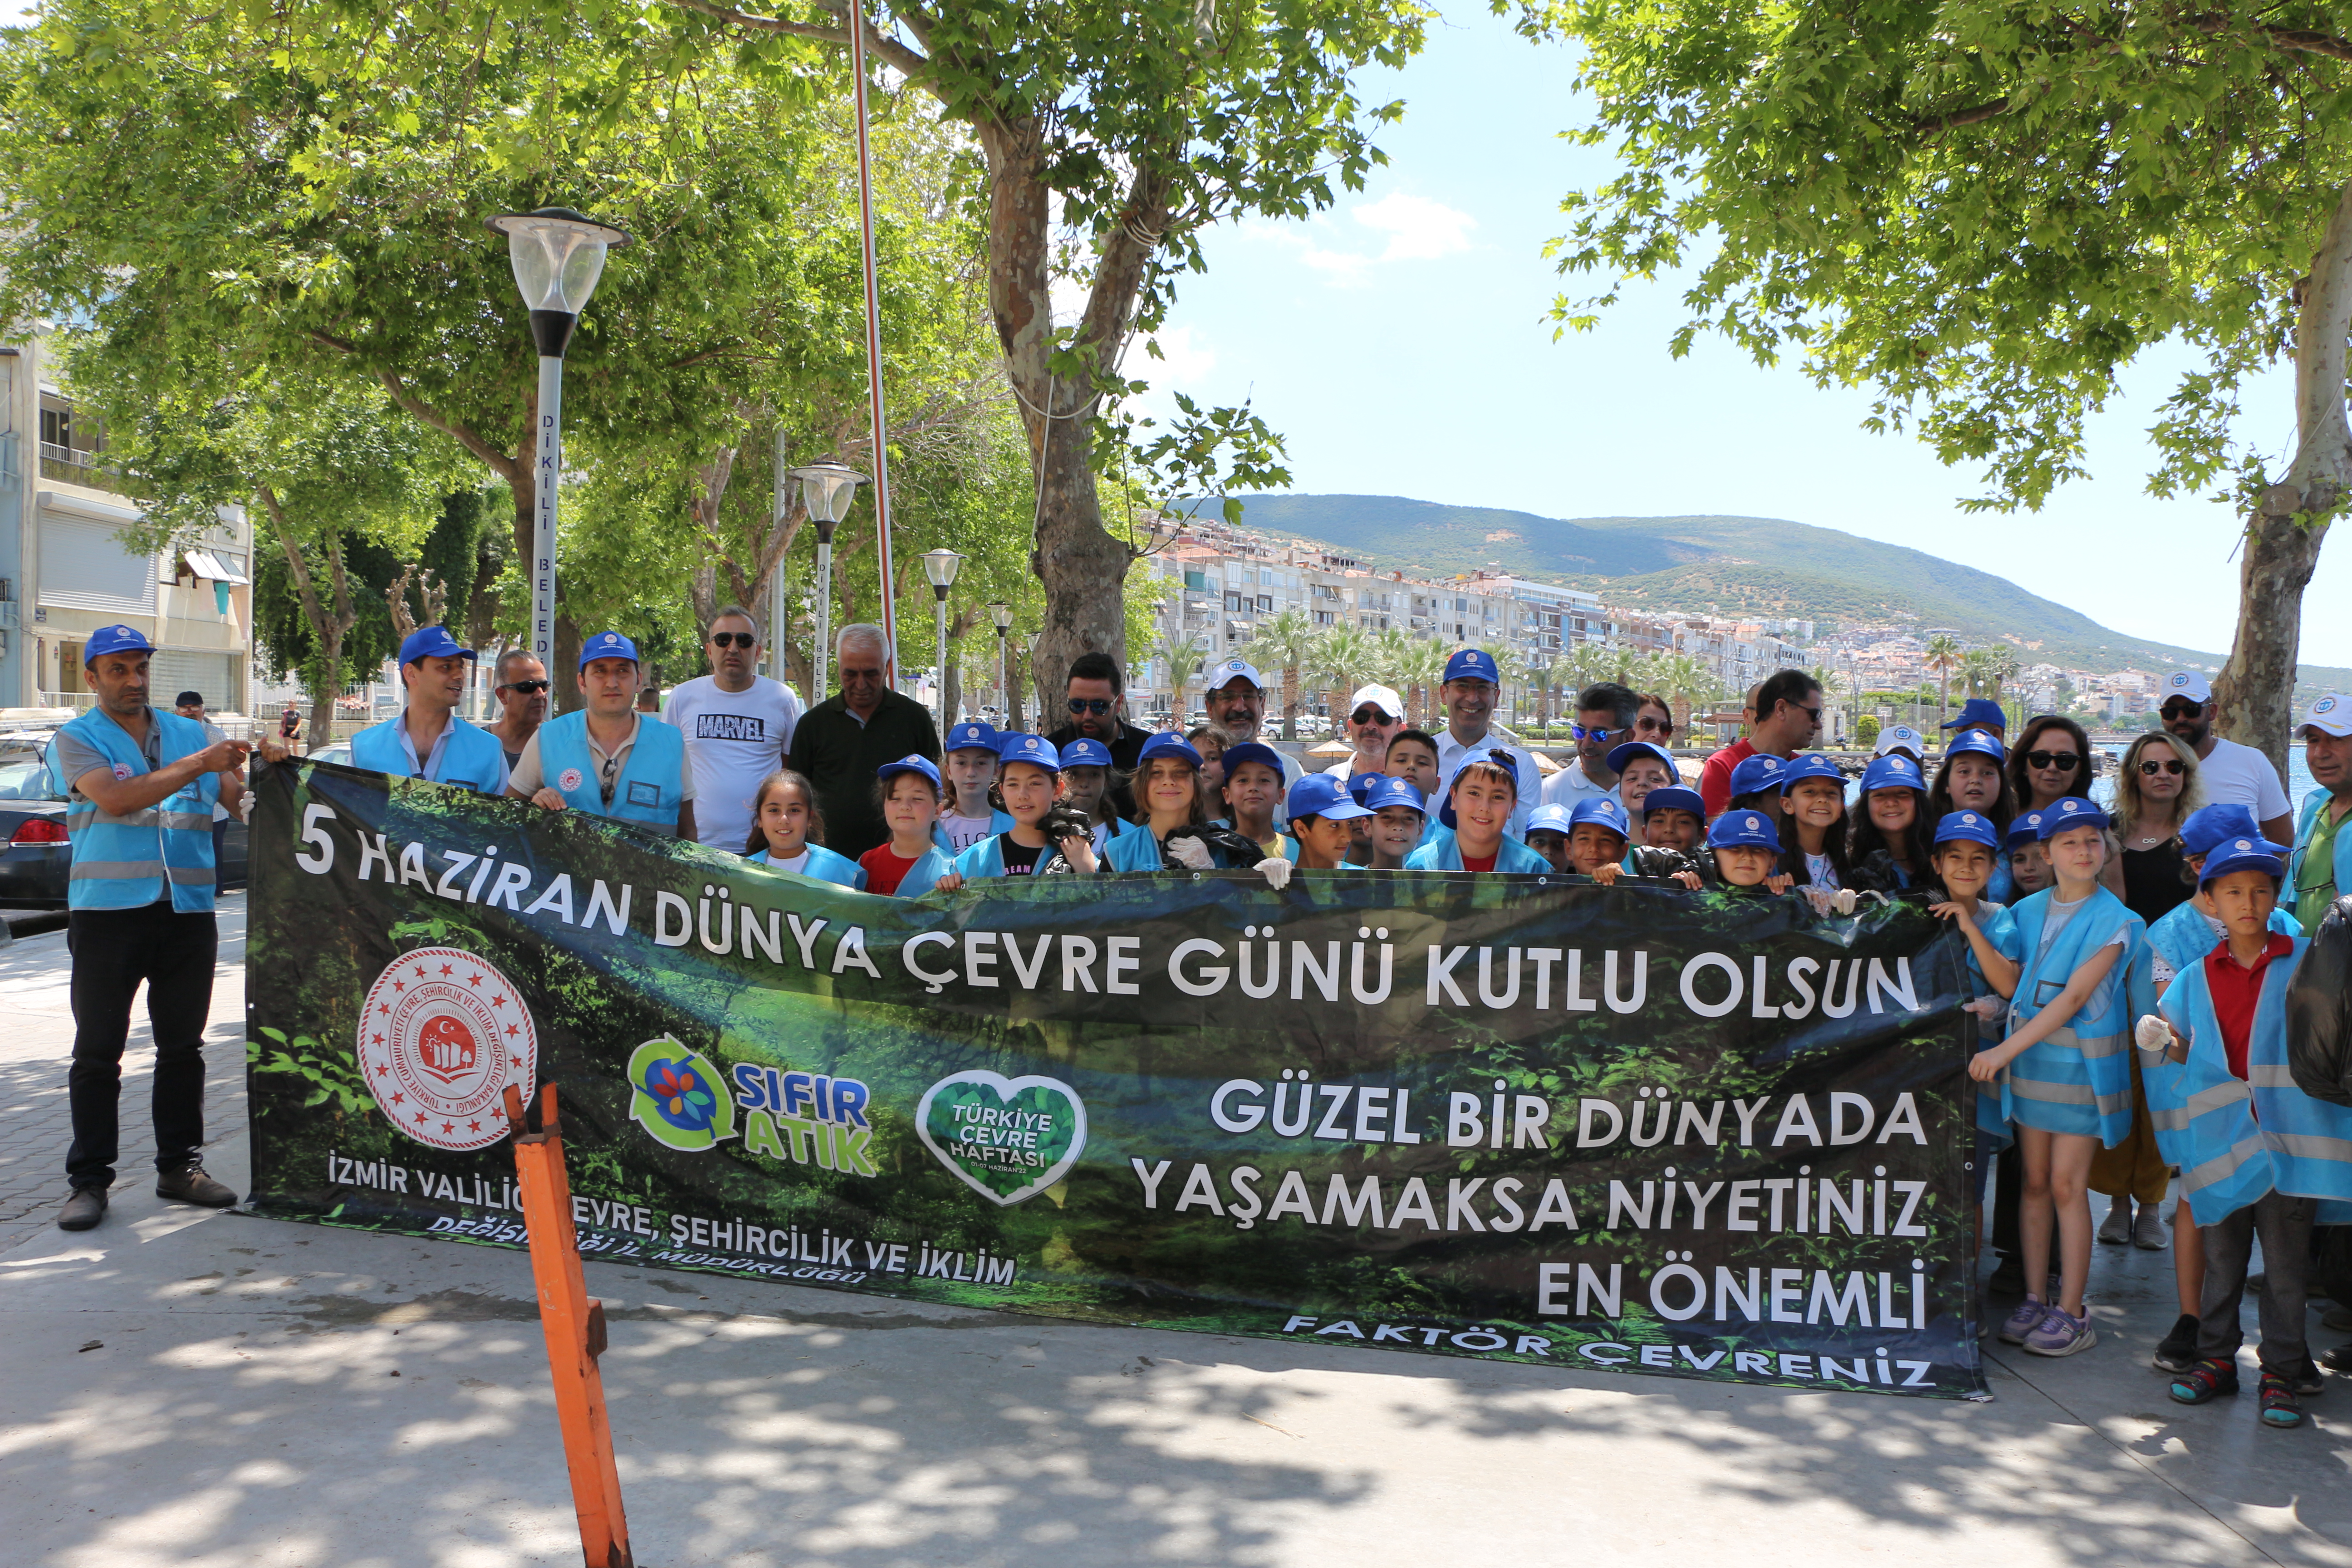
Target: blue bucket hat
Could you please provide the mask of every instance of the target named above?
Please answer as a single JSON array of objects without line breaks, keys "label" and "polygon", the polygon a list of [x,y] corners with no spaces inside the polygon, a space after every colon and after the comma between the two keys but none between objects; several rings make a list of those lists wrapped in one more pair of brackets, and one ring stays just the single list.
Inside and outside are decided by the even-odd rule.
[{"label": "blue bucket hat", "polygon": [[457,657],[471,660],[478,658],[477,652],[462,646],[446,627],[435,626],[419,628],[407,636],[400,647],[397,662],[404,666],[426,658]]},{"label": "blue bucket hat", "polygon": [[1680,774],[1674,758],[1666,749],[1652,742],[1633,741],[1620,744],[1610,751],[1605,764],[1613,773],[1622,773],[1629,762],[1637,756],[1645,755],[1654,757],[1664,764],[1671,778],[1679,780]]},{"label": "blue bucket hat", "polygon": [[2237,838],[2258,839],[2263,836],[2250,808],[2239,804],[2206,805],[2189,814],[2179,831],[2185,854],[2192,856],[2208,856],[2221,844]]},{"label": "blue bucket hat", "polygon": [[588,638],[582,646],[578,668],[583,673],[590,662],[601,658],[621,658],[635,663],[641,662],[637,647],[630,638],[617,632],[607,630]]},{"label": "blue bucket hat", "polygon": [[1293,821],[1307,815],[1332,820],[1349,820],[1370,816],[1373,813],[1351,798],[1346,785],[1339,780],[1320,773],[1303,776],[1290,786],[1286,802],[1286,815]]},{"label": "blue bucket hat", "polygon": [[1777,854],[1783,848],[1769,818],[1760,812],[1738,810],[1727,812],[1717,817],[1707,832],[1706,845],[1710,849],[1740,847],[1760,847]]},{"label": "blue bucket hat", "polygon": [[1466,679],[1481,679],[1499,685],[1500,676],[1495,659],[1485,650],[1466,648],[1451,655],[1444,669],[1441,684]]},{"label": "blue bucket hat", "polygon": [[1900,753],[1890,753],[1874,759],[1865,770],[1862,782],[1864,795],[1882,788],[1907,788],[1925,794],[1927,789],[1927,782],[1916,762]]},{"label": "blue bucket hat", "polygon": [[984,750],[993,753],[1000,751],[1001,736],[994,727],[985,721],[969,721],[958,723],[950,728],[943,751],[950,752],[963,750]]},{"label": "blue bucket hat", "polygon": [[1156,757],[1176,757],[1197,771],[1202,764],[1202,759],[1195,747],[1181,735],[1173,731],[1160,731],[1150,736],[1139,749],[1138,762],[1139,771]]},{"label": "blue bucket hat", "polygon": [[1404,806],[1426,816],[1426,802],[1423,792],[1409,778],[1381,775],[1367,775],[1374,780],[1360,799],[1360,803],[1374,813],[1386,806]]},{"label": "blue bucket hat", "polygon": [[944,788],[938,766],[926,757],[911,753],[897,761],[886,763],[877,769],[877,780],[887,786],[888,781],[899,774],[912,773],[926,778],[937,788]]},{"label": "blue bucket hat", "polygon": [[2286,847],[2267,842],[2258,837],[2230,839],[2210,853],[2198,877],[2200,889],[2219,878],[2235,870],[2257,869],[2282,882],[2284,878]]},{"label": "blue bucket hat", "polygon": [[1601,826],[1622,837],[1630,837],[1630,821],[1622,806],[1613,796],[1601,795],[1582,800],[1574,806],[1570,814],[1571,826],[1590,824]]},{"label": "blue bucket hat", "polygon": [[1531,834],[1540,831],[1555,832],[1565,837],[1572,831],[1574,817],[1569,807],[1554,804],[1538,806],[1531,812],[1526,823],[1525,833]]},{"label": "blue bucket hat", "polygon": [[1942,729],[1980,728],[2006,733],[2007,715],[2000,704],[1989,699],[1977,698],[1967,700],[1959,715],[1941,725]]},{"label": "blue bucket hat", "polygon": [[1843,787],[1846,779],[1836,763],[1822,753],[1811,752],[1793,759],[1788,765],[1782,784],[1783,791],[1800,782],[1810,779],[1828,779]]},{"label": "blue bucket hat", "polygon": [[1786,784],[1791,764],[1785,759],[1771,754],[1756,754],[1742,760],[1733,770],[1729,792],[1734,796],[1780,790]]},{"label": "blue bucket hat", "polygon": [[1947,744],[1945,754],[1947,763],[1953,757],[1965,752],[1981,753],[1992,757],[1996,763],[2006,762],[2006,752],[2001,741],[1989,730],[1971,728],[1953,737]]},{"label": "blue bucket hat", "polygon": [[86,639],[84,650],[86,666],[109,654],[140,651],[153,652],[153,646],[144,634],[127,625],[116,625],[101,628]]},{"label": "blue bucket hat", "polygon": [[1705,801],[1698,792],[1685,786],[1675,785],[1654,790],[1643,802],[1645,816],[1669,810],[1684,811],[1698,818],[1703,825],[1706,819]]},{"label": "blue bucket hat", "polygon": [[1996,851],[2000,848],[1999,835],[1992,819],[1974,811],[1956,810],[1947,812],[1937,825],[1933,841],[1938,845],[1952,841],[1974,841]]},{"label": "blue bucket hat", "polygon": [[1024,763],[1058,772],[1061,764],[1059,752],[1051,742],[1037,735],[1014,732],[1000,736],[999,754],[1002,763]]},{"label": "blue bucket hat", "polygon": [[1108,748],[1099,742],[1079,737],[1059,748],[1060,765],[1065,769],[1078,766],[1109,767],[1113,764]]},{"label": "blue bucket hat", "polygon": [[2040,838],[2046,841],[2059,833],[2086,826],[2103,829],[2109,826],[2108,816],[2095,804],[2077,796],[2066,796],[2041,811]]},{"label": "blue bucket hat", "polygon": [[1285,773],[1281,754],[1269,746],[1257,742],[1245,742],[1228,747],[1223,754],[1222,759],[1225,779],[1230,780],[1237,768],[1245,763],[1255,763],[1270,767],[1279,779]]}]

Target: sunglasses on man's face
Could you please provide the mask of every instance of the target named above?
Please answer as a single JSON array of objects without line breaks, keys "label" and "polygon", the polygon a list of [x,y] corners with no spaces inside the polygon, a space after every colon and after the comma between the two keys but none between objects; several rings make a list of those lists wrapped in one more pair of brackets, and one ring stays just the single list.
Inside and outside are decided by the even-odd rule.
[{"label": "sunglasses on man's face", "polygon": [[2160,716],[2168,720],[2179,718],[2192,719],[2200,717],[2204,710],[2202,704],[2183,699],[2175,699],[2164,704],[2160,710]]},{"label": "sunglasses on man's face", "polygon": [[734,647],[748,650],[755,647],[758,641],[756,634],[715,632],[710,635],[710,641],[713,646],[722,649]]},{"label": "sunglasses on man's face", "polygon": [[524,695],[533,695],[548,691],[551,683],[545,679],[532,679],[506,683],[500,689],[512,691]]},{"label": "sunglasses on man's face", "polygon": [[2153,776],[2160,773],[2179,775],[2185,772],[2185,765],[2179,759],[2168,760],[2142,760],[2139,765],[2139,772],[2145,775]]},{"label": "sunglasses on man's face", "polygon": [[2026,759],[2030,767],[2040,770],[2055,768],[2072,771],[2080,764],[2082,759],[2079,753],[2072,752],[2034,751],[2028,753]]},{"label": "sunglasses on man's face", "polygon": [[1350,721],[1358,725],[1385,725],[1396,722],[1394,719],[1376,708],[1367,706],[1356,710],[1350,716]]},{"label": "sunglasses on man's face", "polygon": [[1571,725],[1571,733],[1577,740],[1604,742],[1619,731],[1604,727],[1587,727],[1580,724]]},{"label": "sunglasses on man's face", "polygon": [[1067,700],[1067,710],[1074,715],[1089,715],[1099,716],[1108,714],[1113,705],[1112,700],[1076,698],[1071,698]]}]

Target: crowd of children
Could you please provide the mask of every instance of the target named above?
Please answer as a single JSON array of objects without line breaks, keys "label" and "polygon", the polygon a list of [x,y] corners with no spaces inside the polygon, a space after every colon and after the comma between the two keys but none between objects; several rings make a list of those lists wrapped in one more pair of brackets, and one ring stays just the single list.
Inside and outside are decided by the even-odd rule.
[{"label": "crowd of children", "polygon": [[2260,1420],[2292,1426],[2321,1380],[2304,1343],[2304,1258],[2314,1224],[2352,1220],[2352,1110],[2300,1093],[2284,1069],[2284,988],[2306,944],[2280,899],[2288,847],[2265,842],[2244,806],[2208,806],[2188,815],[2178,834],[2192,895],[2150,928],[2110,888],[2118,844],[2106,811],[2079,792],[2021,810],[2016,765],[1990,727],[1961,729],[1929,777],[1920,737],[1906,730],[1866,767],[1853,803],[1838,763],[1819,754],[1748,756],[1731,770],[1729,808],[1711,817],[1664,748],[1631,738],[1608,754],[1617,790],[1531,811],[1514,836],[1523,759],[1500,743],[1465,755],[1441,781],[1437,739],[1415,728],[1393,735],[1382,773],[1310,773],[1284,787],[1283,758],[1271,747],[1207,728],[1150,736],[1129,777],[1097,742],[1053,742],[967,721],[949,731],[945,772],[920,755],[882,766],[874,788],[891,837],[854,863],[824,848],[814,792],[799,773],[778,772],[758,790],[751,859],[873,893],[913,897],[993,877],[1256,868],[1278,889],[1295,871],[1401,870],[1570,876],[1608,885],[1628,878],[1733,897],[1803,896],[1820,912],[1852,912],[1858,896],[1916,896],[1964,938],[1979,1044],[1969,1071],[1979,1087],[1972,1168],[1979,1206],[1995,1150],[2016,1144],[2025,1294],[1997,1331],[2031,1354],[2070,1356],[2097,1342],[2084,1298],[2094,1239],[2088,1185],[2095,1154],[2130,1134],[2137,1105],[2153,1121],[2165,1162],[2184,1173],[2176,1256],[2182,1314],[2155,1355],[2180,1402],[2200,1404],[2237,1391],[2238,1305],[2256,1239],[2264,1258]]}]

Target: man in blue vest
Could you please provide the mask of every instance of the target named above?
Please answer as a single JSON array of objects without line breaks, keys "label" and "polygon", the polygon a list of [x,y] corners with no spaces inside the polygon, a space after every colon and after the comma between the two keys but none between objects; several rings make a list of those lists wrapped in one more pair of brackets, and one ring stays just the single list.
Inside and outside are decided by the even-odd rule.
[{"label": "man in blue vest", "polygon": [[457,717],[476,653],[461,646],[444,626],[421,627],[404,639],[398,657],[406,700],[401,716],[358,731],[352,739],[353,765],[402,776],[420,777],[495,796],[505,792],[509,770],[498,737]]},{"label": "man in blue vest", "polygon": [[216,952],[212,807],[216,799],[236,811],[242,790],[235,776],[249,749],[243,742],[209,740],[202,723],[149,707],[150,641],[132,626],[112,625],[85,641],[86,679],[99,703],[58,731],[47,753],[52,784],[68,800],[70,996],[77,1027],[68,1086],[73,1137],[66,1163],[70,1193],[58,1223],[68,1231],[92,1228],[105,1215],[117,1154],[121,1067],[133,997],[143,980],[156,1054],[152,1089],[159,1196],[209,1207],[233,1205],[236,1194],[202,1169],[204,1066],[201,1046],[208,1016]]},{"label": "man in blue vest", "polygon": [[512,771],[506,793],[551,810],[573,809],[638,823],[669,836],[694,837],[693,787],[680,730],[634,707],[642,680],[637,648],[629,638],[610,630],[586,639],[580,657],[581,689],[587,707],[547,721],[531,736]]}]

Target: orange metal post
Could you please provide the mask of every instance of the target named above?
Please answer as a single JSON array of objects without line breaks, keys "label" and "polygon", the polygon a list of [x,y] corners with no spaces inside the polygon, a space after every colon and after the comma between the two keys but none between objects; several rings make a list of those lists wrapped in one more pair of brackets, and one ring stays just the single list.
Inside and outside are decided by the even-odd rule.
[{"label": "orange metal post", "polygon": [[539,1131],[528,1131],[520,1090],[510,1085],[505,1090],[505,1110],[513,1131],[520,1196],[527,1224],[531,1261],[569,1474],[587,1568],[634,1568],[598,1363],[607,1342],[602,1303],[586,1296],[557,1116],[555,1087],[549,1083],[541,1091]]}]

